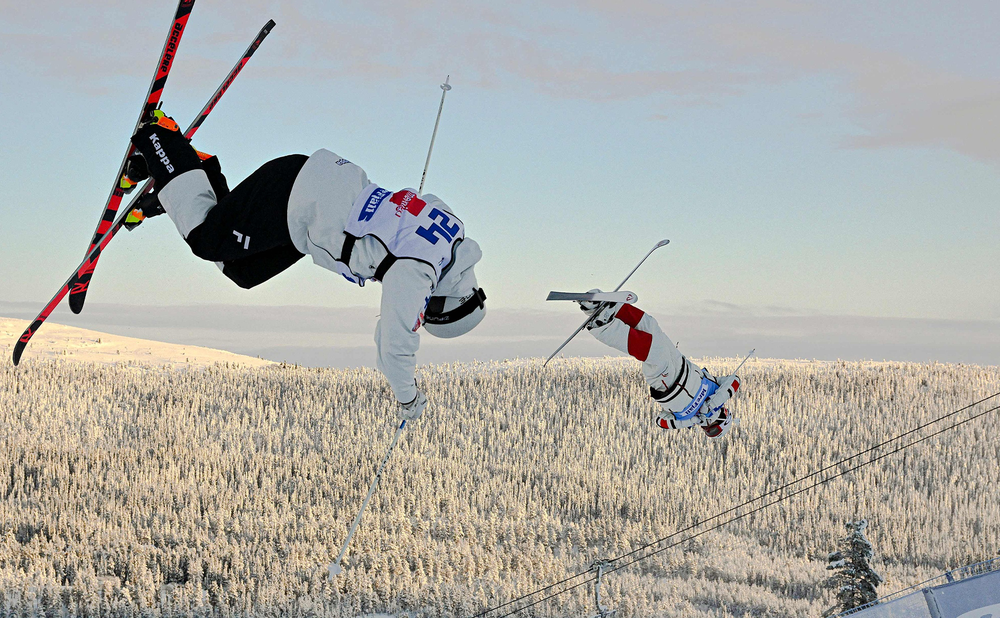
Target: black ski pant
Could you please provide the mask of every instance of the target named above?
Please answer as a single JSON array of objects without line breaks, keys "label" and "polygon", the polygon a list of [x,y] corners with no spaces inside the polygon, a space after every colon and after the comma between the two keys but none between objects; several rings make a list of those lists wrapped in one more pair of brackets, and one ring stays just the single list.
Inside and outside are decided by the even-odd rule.
[{"label": "black ski pant", "polygon": [[205,221],[192,230],[186,239],[194,254],[203,259],[223,263],[223,273],[242,288],[249,289],[264,282],[288,268],[305,255],[296,249],[290,238],[287,221],[288,202],[294,180],[308,157],[298,154],[277,158],[264,164],[234,188],[227,192],[224,176],[211,177],[219,201],[207,214]]}]

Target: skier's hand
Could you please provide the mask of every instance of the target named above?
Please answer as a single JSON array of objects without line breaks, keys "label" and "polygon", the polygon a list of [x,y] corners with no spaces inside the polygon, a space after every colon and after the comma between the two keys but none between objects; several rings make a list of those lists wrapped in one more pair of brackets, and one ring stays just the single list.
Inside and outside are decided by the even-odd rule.
[{"label": "skier's hand", "polygon": [[420,418],[427,404],[427,397],[418,389],[417,394],[413,400],[407,403],[400,403],[396,413],[401,420],[410,421]]}]

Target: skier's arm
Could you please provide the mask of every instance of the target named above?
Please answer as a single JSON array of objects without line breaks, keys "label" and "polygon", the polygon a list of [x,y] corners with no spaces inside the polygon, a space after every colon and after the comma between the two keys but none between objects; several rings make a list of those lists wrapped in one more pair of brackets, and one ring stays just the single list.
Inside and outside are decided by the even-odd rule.
[{"label": "skier's arm", "polygon": [[376,327],[375,338],[377,349],[377,365],[389,382],[395,396],[400,403],[405,404],[413,400],[418,395],[415,383],[416,352],[419,346],[419,321],[431,292],[435,274],[431,267],[415,260],[401,259],[388,269],[382,281],[381,315]]}]

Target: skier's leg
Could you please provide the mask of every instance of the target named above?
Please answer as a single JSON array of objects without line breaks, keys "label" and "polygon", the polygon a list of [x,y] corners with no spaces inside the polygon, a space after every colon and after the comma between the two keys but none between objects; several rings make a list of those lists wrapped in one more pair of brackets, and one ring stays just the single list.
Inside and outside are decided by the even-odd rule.
[{"label": "skier's leg", "polygon": [[697,416],[700,406],[689,408],[698,395],[702,382],[702,372],[680,353],[675,346],[663,332],[654,318],[628,303],[605,308],[595,319],[589,329],[597,339],[614,348],[627,353],[641,361],[644,376],[650,387],[650,394],[663,410],[656,419],[656,424],[662,428],[683,428],[701,424],[701,419]]},{"label": "skier's leg", "polygon": [[304,256],[292,244],[276,247],[245,258],[219,263],[223,273],[240,287],[249,289],[264,282],[288,268]]},{"label": "skier's leg", "polygon": [[659,386],[663,380],[674,381],[683,364],[684,358],[661,329],[653,317],[630,304],[620,304],[607,309],[595,319],[589,330],[598,340],[643,362],[643,374],[650,386]]},{"label": "skier's leg", "polygon": [[132,141],[142,155],[143,173],[152,176],[157,190],[154,201],[167,213],[196,255],[219,265],[227,276],[243,288],[253,287],[281,272],[303,256],[292,244],[287,225],[287,204],[295,178],[308,157],[304,155],[291,155],[267,162],[230,192],[217,157],[199,156],[171,119],[157,112],[133,136]]},{"label": "skier's leg", "polygon": [[213,262],[232,262],[284,247],[280,253],[286,256],[294,247],[288,231],[287,218],[288,199],[297,174],[308,157],[304,155],[289,155],[265,163],[237,186],[214,206],[205,211],[200,222],[188,232],[185,238],[195,255]]}]

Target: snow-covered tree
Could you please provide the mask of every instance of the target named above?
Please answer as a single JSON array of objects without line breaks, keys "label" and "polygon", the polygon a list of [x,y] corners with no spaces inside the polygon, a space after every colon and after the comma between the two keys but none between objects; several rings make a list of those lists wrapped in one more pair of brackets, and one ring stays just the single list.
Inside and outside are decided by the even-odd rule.
[{"label": "snow-covered tree", "polygon": [[[41,616],[48,586],[59,613],[84,618],[204,618],[293,616],[351,618],[370,613],[420,618],[472,615],[587,569],[595,559],[619,556],[768,491],[886,438],[896,417],[912,428],[997,391],[1000,367],[903,363],[756,360],[744,370],[746,387],[733,405],[744,425],[721,445],[695,432],[666,432],[653,426],[655,412],[634,359],[558,359],[542,372],[540,360],[422,366],[419,379],[434,405],[403,435],[347,555],[344,577],[329,583],[326,566],[337,554],[396,425],[382,375],[374,369],[339,370],[286,367],[161,368],[127,363],[111,366],[28,358],[17,367],[0,362],[0,616]],[[810,556],[816,546],[832,550],[857,512],[870,512],[888,578],[907,584],[940,575],[942,563],[958,565],[982,561],[984,548],[1000,547],[1000,488],[995,481],[1000,415],[988,415],[971,424],[820,487],[609,575],[601,583],[620,618],[731,618],[737,616],[820,616],[830,594],[815,584],[831,573]],[[530,608],[521,615],[556,618],[593,615],[592,583]],[[707,359],[706,367],[733,367],[739,359]]]},{"label": "snow-covered tree", "polygon": [[829,586],[836,591],[837,604],[825,612],[823,616],[831,616],[869,603],[877,599],[877,587],[884,579],[868,564],[873,556],[873,547],[864,534],[868,524],[867,520],[862,519],[846,523],[848,534],[841,539],[841,549],[829,554],[827,569],[835,572],[827,581]]}]

